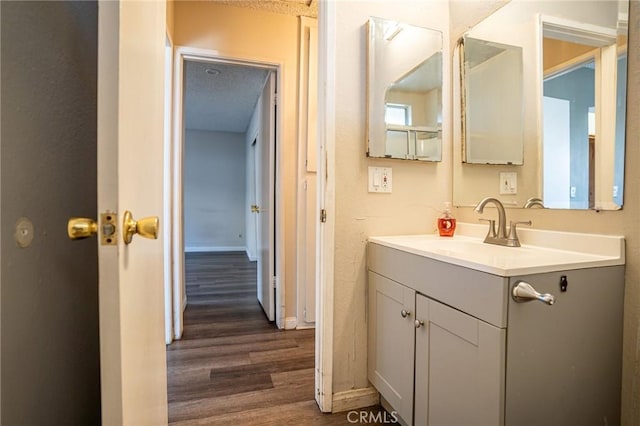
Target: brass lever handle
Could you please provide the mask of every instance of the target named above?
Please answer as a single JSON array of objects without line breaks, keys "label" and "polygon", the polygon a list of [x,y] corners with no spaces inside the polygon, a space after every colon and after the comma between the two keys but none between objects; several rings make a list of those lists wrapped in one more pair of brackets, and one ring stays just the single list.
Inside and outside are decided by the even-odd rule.
[{"label": "brass lever handle", "polygon": [[159,218],[155,216],[143,218],[137,221],[133,219],[132,213],[129,211],[125,211],[123,222],[123,239],[126,245],[131,243],[134,234],[136,233],[145,238],[153,239],[157,239],[159,227]]},{"label": "brass lever handle", "polygon": [[72,240],[76,240],[88,238],[96,234],[98,230],[98,226],[97,222],[92,219],[88,218],[81,218],[73,217],[68,220],[68,227],[67,225],[68,237]]}]

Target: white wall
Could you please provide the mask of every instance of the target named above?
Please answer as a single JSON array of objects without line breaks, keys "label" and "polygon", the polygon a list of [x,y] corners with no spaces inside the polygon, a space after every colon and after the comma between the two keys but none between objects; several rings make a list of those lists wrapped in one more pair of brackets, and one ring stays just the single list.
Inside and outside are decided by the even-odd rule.
[{"label": "white wall", "polygon": [[[371,159],[365,156],[366,81],[365,26],[370,15],[443,31],[445,53],[449,51],[448,3],[441,1],[426,2],[404,1],[337,1],[336,6],[337,49],[335,61],[337,79],[335,93],[335,180],[334,307],[334,338],[333,393],[367,387],[366,278],[366,241],[368,236],[435,232],[439,211],[451,195],[450,158],[450,101],[451,79],[445,78],[443,82],[443,157],[441,163],[427,163],[397,160]],[[371,194],[367,192],[367,166],[393,167],[393,194]],[[451,75],[450,62],[444,61],[443,76]]]},{"label": "white wall", "polygon": [[245,250],[245,200],[246,160],[245,135],[242,133],[216,132],[186,129],[185,139],[184,190],[184,221],[185,251],[194,251]]}]

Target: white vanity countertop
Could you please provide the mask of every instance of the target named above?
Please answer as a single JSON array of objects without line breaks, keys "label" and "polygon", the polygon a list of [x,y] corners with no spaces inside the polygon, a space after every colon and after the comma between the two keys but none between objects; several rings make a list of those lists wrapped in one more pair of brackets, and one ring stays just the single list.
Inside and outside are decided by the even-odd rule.
[{"label": "white vanity countertop", "polygon": [[518,232],[522,246],[515,248],[482,243],[488,226],[462,223],[458,222],[455,237],[441,237],[436,234],[370,237],[370,242],[441,261],[505,277],[530,274],[597,267],[621,265],[625,265],[624,237],[606,235],[573,233],[519,228]]}]

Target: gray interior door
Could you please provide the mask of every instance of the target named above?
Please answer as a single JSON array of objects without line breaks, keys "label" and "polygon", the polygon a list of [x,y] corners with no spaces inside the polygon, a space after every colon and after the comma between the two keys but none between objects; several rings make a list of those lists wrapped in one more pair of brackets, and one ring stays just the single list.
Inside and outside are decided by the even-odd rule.
[{"label": "gray interior door", "polygon": [[[97,52],[97,2],[21,2],[1,1],[1,121],[0,159],[1,253],[0,283],[1,379],[1,422],[6,425],[67,424],[100,424],[100,392],[97,249],[95,238],[71,242],[66,235],[66,221],[72,216],[96,217],[97,194],[96,158]],[[16,240],[16,224],[25,218],[18,233],[24,248]]]}]

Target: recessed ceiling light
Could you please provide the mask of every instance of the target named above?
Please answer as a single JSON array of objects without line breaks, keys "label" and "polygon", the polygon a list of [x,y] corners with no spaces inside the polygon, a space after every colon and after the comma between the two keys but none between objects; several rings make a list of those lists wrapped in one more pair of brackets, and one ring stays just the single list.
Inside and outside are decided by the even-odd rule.
[{"label": "recessed ceiling light", "polygon": [[210,75],[217,75],[221,74],[221,71],[217,69],[213,68],[208,68],[204,70],[206,71],[205,72]]}]

